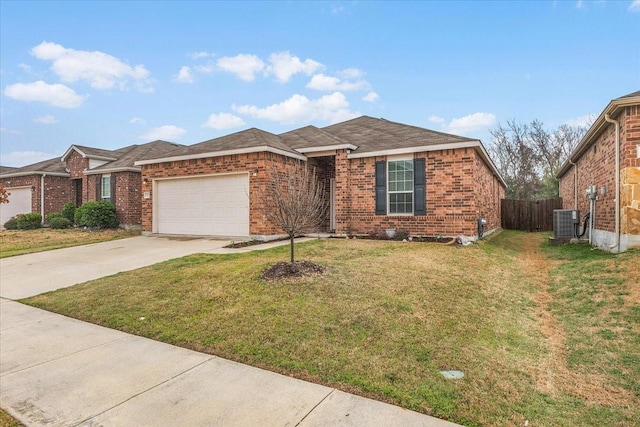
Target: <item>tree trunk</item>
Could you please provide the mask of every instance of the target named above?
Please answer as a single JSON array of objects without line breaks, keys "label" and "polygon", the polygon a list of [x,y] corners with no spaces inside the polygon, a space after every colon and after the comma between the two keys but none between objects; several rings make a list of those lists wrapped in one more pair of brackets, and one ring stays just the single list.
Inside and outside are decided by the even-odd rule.
[{"label": "tree trunk", "polygon": [[290,258],[292,265],[294,262],[294,235],[290,235]]}]

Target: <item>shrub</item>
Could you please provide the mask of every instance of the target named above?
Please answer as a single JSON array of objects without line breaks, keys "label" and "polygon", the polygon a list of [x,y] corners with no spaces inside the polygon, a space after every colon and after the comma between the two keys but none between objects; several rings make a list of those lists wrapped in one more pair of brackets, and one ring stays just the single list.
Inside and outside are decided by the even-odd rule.
[{"label": "shrub", "polygon": [[48,221],[50,229],[65,229],[70,228],[72,224],[70,220],[64,217],[63,217],[61,213],[59,216],[56,216],[52,218],[50,216]]},{"label": "shrub", "polygon": [[92,201],[84,204],[75,210],[74,219],[76,225],[93,228],[115,228],[117,225],[115,206],[108,202],[104,201]]},{"label": "shrub", "polygon": [[53,219],[62,217],[63,216],[61,212],[53,212],[47,215],[47,223],[50,223]]},{"label": "shrub", "polygon": [[23,230],[36,229],[41,228],[42,224],[42,215],[38,213],[29,213],[25,214],[20,214],[16,216],[17,228]]},{"label": "shrub", "polygon": [[64,204],[61,212],[62,216],[66,218],[72,223],[74,222],[74,217],[76,209],[74,204],[70,202]]},{"label": "shrub", "polygon": [[16,230],[18,229],[17,220],[14,216],[7,221],[5,222],[4,227],[7,230]]}]

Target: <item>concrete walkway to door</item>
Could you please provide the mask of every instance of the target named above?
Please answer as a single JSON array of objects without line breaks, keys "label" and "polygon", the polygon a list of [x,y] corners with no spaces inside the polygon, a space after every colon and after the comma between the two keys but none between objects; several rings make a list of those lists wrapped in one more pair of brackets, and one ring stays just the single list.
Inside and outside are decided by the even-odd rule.
[{"label": "concrete walkway to door", "polygon": [[[323,426],[342,425],[365,426],[388,426],[393,425],[446,427],[454,424],[408,410],[213,356],[113,330],[24,305],[11,299],[72,285],[74,281],[87,281],[98,274],[108,275],[196,252],[230,252],[222,248],[226,242],[205,239],[180,240],[140,237],[0,260],[1,299],[0,304],[0,407],[27,426],[163,426],[168,425],[213,426]],[[77,259],[83,273],[63,273],[75,264],[70,259]]]}]

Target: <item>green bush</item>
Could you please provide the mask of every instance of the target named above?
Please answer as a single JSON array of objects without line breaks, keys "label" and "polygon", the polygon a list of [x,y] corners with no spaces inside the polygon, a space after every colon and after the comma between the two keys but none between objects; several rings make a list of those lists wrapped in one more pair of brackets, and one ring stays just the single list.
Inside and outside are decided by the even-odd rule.
[{"label": "green bush", "polygon": [[66,218],[72,223],[74,222],[74,218],[76,209],[74,204],[71,202],[69,202],[64,204],[61,212],[62,216]]},{"label": "green bush", "polygon": [[16,230],[18,229],[17,220],[14,216],[7,221],[5,222],[4,227],[7,230]]},{"label": "green bush", "polygon": [[52,218],[49,217],[49,221],[48,221],[50,229],[65,229],[70,228],[72,224],[70,220],[64,217],[63,217],[61,213],[60,215]]},{"label": "green bush", "polygon": [[62,213],[60,212],[53,212],[47,215],[47,223],[50,223],[52,219],[63,217]]},{"label": "green bush", "polygon": [[17,228],[22,230],[26,230],[35,229],[41,228],[42,224],[42,215],[38,213],[29,213],[25,214],[20,214],[16,216],[17,224]]},{"label": "green bush", "polygon": [[104,201],[92,201],[84,204],[75,210],[74,219],[76,225],[91,228],[114,228],[118,226],[116,217],[115,206],[108,202]]}]

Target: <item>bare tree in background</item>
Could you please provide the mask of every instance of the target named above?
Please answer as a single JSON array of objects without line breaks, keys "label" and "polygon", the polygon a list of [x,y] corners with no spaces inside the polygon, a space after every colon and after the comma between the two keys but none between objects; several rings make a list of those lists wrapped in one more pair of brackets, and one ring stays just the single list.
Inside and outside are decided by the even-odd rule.
[{"label": "bare tree in background", "polygon": [[558,182],[555,177],[559,169],[579,142],[586,132],[586,128],[563,124],[553,131],[547,131],[541,121],[535,120],[528,124],[520,124],[514,121],[507,121],[506,126],[499,124],[497,128],[491,131],[493,141],[489,148],[492,158],[507,184],[507,198],[529,200],[554,197],[558,197]]},{"label": "bare tree in background", "polygon": [[294,264],[294,237],[304,232],[318,231],[324,220],[327,208],[324,183],[319,180],[315,171],[306,164],[299,161],[287,172],[278,172],[275,166],[271,168],[270,184],[267,189],[266,215],[269,220],[281,228],[288,236],[290,240],[290,261]]}]

